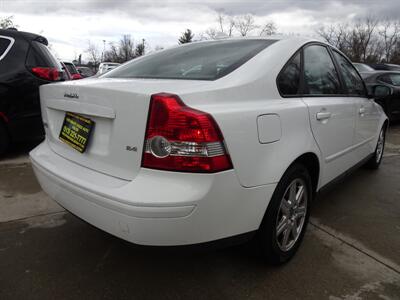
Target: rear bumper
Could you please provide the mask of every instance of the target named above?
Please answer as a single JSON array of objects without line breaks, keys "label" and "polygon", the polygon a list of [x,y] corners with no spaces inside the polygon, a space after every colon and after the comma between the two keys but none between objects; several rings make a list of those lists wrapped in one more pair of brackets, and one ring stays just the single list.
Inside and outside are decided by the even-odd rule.
[{"label": "rear bumper", "polygon": [[44,191],[69,211],[100,229],[133,243],[145,245],[186,245],[211,241],[245,233],[258,229],[265,211],[276,185],[272,184],[253,188],[245,188],[240,185],[234,171],[232,170],[214,174],[192,174],[142,169],[133,181],[122,180],[85,168],[62,157],[52,151],[45,141],[30,153],[32,164],[38,180]]}]

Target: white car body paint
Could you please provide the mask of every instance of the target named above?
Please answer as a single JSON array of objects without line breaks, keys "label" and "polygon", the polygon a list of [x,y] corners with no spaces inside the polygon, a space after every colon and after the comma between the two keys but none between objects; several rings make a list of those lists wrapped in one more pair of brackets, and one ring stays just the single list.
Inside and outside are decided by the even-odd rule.
[{"label": "white car body paint", "polygon": [[[274,43],[231,73],[215,81],[181,80],[97,78],[40,86],[42,113],[47,139],[30,153],[34,170],[43,189],[65,208],[92,224],[110,233],[134,243],[148,245],[184,245],[210,241],[257,230],[277,184],[288,167],[303,154],[311,153],[318,158],[320,169],[317,190],[330,181],[374,152],[380,130],[386,118],[381,108],[372,100],[359,98],[341,97],[324,98],[323,106],[318,98],[282,98],[277,88],[276,78],[286,63],[299,48],[314,40],[299,38],[288,38]],[[141,168],[144,139],[151,95],[160,92],[177,94],[188,106],[211,114],[219,125],[232,161],[233,169],[213,174],[199,174],[161,171]],[[86,152],[81,154],[60,141],[58,137],[66,110],[81,114],[96,121],[94,133]],[[316,114],[324,109],[331,113],[331,117],[324,121],[316,120]],[[66,93],[79,95],[79,99],[64,99]],[[126,151],[127,147],[134,148],[138,151]]]}]

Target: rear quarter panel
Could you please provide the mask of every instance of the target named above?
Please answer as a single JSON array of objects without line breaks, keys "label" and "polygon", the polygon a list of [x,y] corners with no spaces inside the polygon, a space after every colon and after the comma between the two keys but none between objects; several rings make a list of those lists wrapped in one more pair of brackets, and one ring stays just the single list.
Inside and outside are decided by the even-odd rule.
[{"label": "rear quarter panel", "polygon": [[[282,68],[294,53],[307,41],[300,39],[281,40],[272,45],[229,75],[214,82],[212,90],[183,94],[181,99],[189,105],[201,110],[211,113],[219,125],[224,136],[226,145],[231,157],[234,169],[242,186],[247,187],[253,187],[278,182],[289,166],[302,154],[311,152],[320,157],[320,153],[311,131],[308,110],[300,98],[281,98],[276,85],[276,78]],[[279,116],[281,125],[281,140],[269,143],[260,143],[257,128],[257,117],[266,114],[275,114]]]},{"label": "rear quarter panel", "polygon": [[[227,148],[230,154],[235,171],[242,186],[247,187],[253,187],[278,182],[289,166],[300,156],[305,153],[311,152],[320,157],[320,153],[311,132],[307,106],[298,98],[289,98],[285,99],[280,96],[276,86],[276,76],[285,62],[284,59],[281,64],[277,64],[275,68],[271,67],[269,73],[256,80],[234,86],[226,87],[210,92],[200,92],[192,94],[182,95],[183,101],[198,109],[211,113],[219,125],[223,134]],[[279,116],[281,125],[281,140],[269,143],[260,144],[257,128],[257,117],[266,114],[275,114]]]}]

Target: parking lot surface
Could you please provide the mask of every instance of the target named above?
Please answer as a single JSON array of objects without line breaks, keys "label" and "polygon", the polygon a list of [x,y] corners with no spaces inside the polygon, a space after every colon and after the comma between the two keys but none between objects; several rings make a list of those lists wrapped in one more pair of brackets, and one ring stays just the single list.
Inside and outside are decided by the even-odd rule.
[{"label": "parking lot surface", "polygon": [[139,247],[125,242],[95,228],[65,211],[42,192],[32,172],[25,148],[19,149],[2,160],[0,166],[0,299],[245,299],[400,299],[400,124],[390,127],[383,164],[378,171],[360,169],[320,194],[313,207],[311,222],[301,248],[293,260],[281,267],[271,267],[262,263],[250,244],[227,248],[209,249]]}]

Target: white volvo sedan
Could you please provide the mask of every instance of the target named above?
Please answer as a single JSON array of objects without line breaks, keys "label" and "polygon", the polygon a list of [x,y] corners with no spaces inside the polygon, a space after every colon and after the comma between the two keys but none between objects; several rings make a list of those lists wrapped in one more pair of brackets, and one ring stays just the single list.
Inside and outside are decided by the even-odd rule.
[{"label": "white volvo sedan", "polygon": [[342,53],[328,45],[314,40],[299,38],[255,38],[197,42],[155,53],[127,63],[98,78],[42,86],[40,91],[43,121],[46,133],[46,140],[29,154],[42,189],[69,211],[104,231],[136,244],[165,246],[195,244],[253,233],[268,262],[277,264],[285,262],[293,256],[301,243],[309,217],[311,203],[321,188],[353,167],[366,163],[374,169],[381,163],[388,120],[383,111],[373,98],[391,93],[379,84],[368,90],[354,67]]}]

